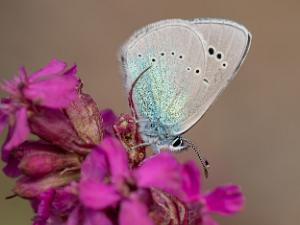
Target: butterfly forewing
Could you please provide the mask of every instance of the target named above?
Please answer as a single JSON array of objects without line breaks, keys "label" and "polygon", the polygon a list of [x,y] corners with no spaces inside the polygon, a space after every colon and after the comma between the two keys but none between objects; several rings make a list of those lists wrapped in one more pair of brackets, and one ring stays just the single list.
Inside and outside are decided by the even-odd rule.
[{"label": "butterfly forewing", "polygon": [[186,21],[178,20],[171,20],[154,24],[139,32],[126,44],[122,51],[123,62],[126,75],[126,85],[129,91],[132,84],[141,73],[146,69],[150,67],[138,81],[135,86],[133,92],[133,101],[136,112],[139,118],[148,119],[154,122],[159,121],[162,125],[170,128],[170,132],[174,133],[176,131],[181,130],[181,125],[186,115],[182,113],[186,103],[195,88],[205,88],[205,85],[201,82],[200,71],[204,70],[206,61],[205,48],[201,35]]}]

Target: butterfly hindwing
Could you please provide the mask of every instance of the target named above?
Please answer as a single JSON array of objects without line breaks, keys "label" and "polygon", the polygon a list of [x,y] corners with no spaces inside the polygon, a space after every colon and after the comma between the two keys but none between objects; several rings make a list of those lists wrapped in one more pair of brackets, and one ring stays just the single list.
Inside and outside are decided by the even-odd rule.
[{"label": "butterfly hindwing", "polygon": [[204,40],[206,48],[205,50],[207,57],[205,68],[202,75],[204,80],[207,84],[207,88],[203,89],[199,86],[197,94],[191,95],[189,100],[186,101],[185,113],[186,117],[181,126],[182,130],[179,130],[177,135],[186,131],[199,120],[220,94],[229,83],[233,79],[241,65],[250,47],[251,36],[248,30],[244,27],[234,22],[226,20],[206,18],[208,19],[196,19],[191,22],[194,28],[200,33]]}]

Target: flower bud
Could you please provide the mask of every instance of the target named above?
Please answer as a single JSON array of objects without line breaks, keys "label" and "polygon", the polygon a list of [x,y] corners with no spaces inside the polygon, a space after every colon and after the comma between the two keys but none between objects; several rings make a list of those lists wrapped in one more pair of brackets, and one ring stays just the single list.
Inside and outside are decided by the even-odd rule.
[{"label": "flower bud", "polygon": [[65,168],[80,168],[80,162],[78,156],[74,154],[68,154],[60,153],[53,151],[48,151],[37,149],[31,149],[31,151],[27,151],[24,155],[19,164],[18,167],[21,172],[27,176],[32,177],[41,177],[54,172],[61,170]]},{"label": "flower bud", "polygon": [[90,146],[85,146],[85,142],[79,137],[74,129],[72,124],[68,117],[67,117],[63,111],[57,109],[53,109],[42,107],[38,107],[34,113],[30,118],[29,122],[30,126],[32,132],[41,138],[49,142],[57,145],[66,150],[70,152],[76,152],[80,154],[87,154],[90,150]]},{"label": "flower bud", "polygon": [[35,178],[23,177],[19,179],[16,183],[16,185],[13,190],[15,193],[24,198],[33,198],[37,196],[41,193],[51,188],[55,188],[64,186],[72,181],[79,179],[79,173],[71,172],[73,173],[60,173],[52,174],[46,177],[37,179]]},{"label": "flower bud", "polygon": [[102,118],[99,112],[97,105],[93,99],[87,94],[79,93],[78,98],[71,103],[65,110],[72,124],[78,135],[86,144],[91,145],[96,145],[100,143],[102,139],[103,132],[102,123]]}]

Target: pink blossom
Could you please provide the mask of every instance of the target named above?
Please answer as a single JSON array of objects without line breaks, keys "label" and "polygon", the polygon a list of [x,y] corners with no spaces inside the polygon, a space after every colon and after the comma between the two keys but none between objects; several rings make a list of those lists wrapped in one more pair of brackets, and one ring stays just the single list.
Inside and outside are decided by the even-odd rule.
[{"label": "pink blossom", "polygon": [[[75,88],[78,84],[78,79],[75,75],[77,71],[75,65],[67,70],[66,65],[63,61],[56,60],[58,59],[53,59],[44,67],[28,76],[26,71],[24,67],[21,67],[17,77],[10,81],[5,81],[3,85],[2,84],[2,89],[6,91],[11,95],[14,100],[19,100],[19,103],[25,103],[29,101],[33,103],[36,103],[42,106],[53,108],[63,108],[67,106],[71,101],[75,99],[76,95],[76,88]],[[64,95],[64,98],[60,97]]]},{"label": "pink blossom", "polygon": [[[218,224],[210,214],[230,215],[241,210],[244,203],[244,198],[239,186],[232,184],[220,186],[208,192],[201,192],[201,175],[197,164],[193,161],[179,163],[171,153],[165,152],[146,158],[145,147],[137,147],[142,141],[135,118],[128,114],[122,114],[119,118],[109,109],[100,111],[92,97],[82,92],[82,84],[76,76],[76,65],[66,70],[66,64],[58,60],[52,60],[48,65],[28,76],[24,68],[20,68],[18,76],[10,81],[5,81],[1,88],[7,92],[9,96],[1,99],[0,108],[0,133],[8,124],[8,133],[3,145],[2,158],[6,164],[3,170],[7,176],[17,177],[16,183],[12,191],[18,196],[28,199],[31,203],[35,213],[32,225],[127,225],[137,222],[141,225],[214,225]],[[30,133],[38,136],[38,140],[27,140]]]},{"label": "pink blossom", "polygon": [[35,105],[57,109],[66,107],[76,96],[76,89],[79,80],[76,76],[76,65],[66,70],[66,65],[64,62],[54,59],[44,67],[28,76],[24,67],[20,68],[19,73],[13,80],[4,82],[1,86],[2,89],[10,94],[10,97],[2,99],[0,106],[0,133],[6,125],[9,124],[9,130],[7,138],[3,147],[2,159],[7,162],[10,150],[25,141],[29,133],[30,129],[28,123],[28,119],[30,112]]},{"label": "pink blossom", "polygon": [[105,109],[100,112],[103,119],[103,122],[104,136],[111,135],[115,134],[114,133],[113,129],[113,125],[114,125],[118,118],[117,117],[111,109]]},{"label": "pink blossom", "polygon": [[[218,187],[212,191],[205,193],[200,192],[201,186],[200,170],[192,160],[181,165],[170,153],[165,152],[145,160],[138,166],[131,169],[129,162],[127,151],[119,141],[110,134],[93,150],[88,155],[81,166],[80,182],[75,181],[80,177],[74,173],[59,176],[54,174],[45,178],[33,181],[27,178],[17,185],[15,191],[31,199],[36,213],[33,225],[88,225],[101,224],[114,225],[118,224],[123,225],[132,224],[132,221],[139,221],[139,224],[150,225],[165,223],[171,224],[204,225],[218,224],[209,214],[216,213],[223,215],[233,214],[241,209],[244,199],[237,185],[226,185]],[[55,158],[55,151],[50,151],[50,156]],[[56,162],[58,166],[61,159],[60,157]],[[52,148],[50,144],[44,151]],[[33,151],[29,147],[29,153]]]},{"label": "pink blossom", "polygon": [[[132,219],[138,220],[140,224],[154,224],[147,215],[148,210],[147,197],[151,188],[156,188],[177,196],[182,199],[189,201],[191,197],[183,190],[184,180],[181,175],[182,165],[173,158],[170,153],[163,153],[146,161],[139,167],[131,171],[128,167],[128,160],[126,151],[121,144],[116,139],[108,137],[103,140],[100,146],[93,151],[82,165],[82,174],[79,186],[80,199],[83,205],[87,208],[95,210],[103,210],[110,207],[114,207],[120,204],[119,224],[131,224]],[[106,178],[109,174],[109,179]]]}]

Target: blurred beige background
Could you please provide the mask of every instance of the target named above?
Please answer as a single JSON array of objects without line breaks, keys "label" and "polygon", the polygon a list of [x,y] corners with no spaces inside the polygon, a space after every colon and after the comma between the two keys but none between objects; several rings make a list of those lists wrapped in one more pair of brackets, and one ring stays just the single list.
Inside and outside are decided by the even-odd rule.
[{"label": "blurred beige background", "polygon": [[[300,16],[300,3],[296,0],[277,1],[273,0],[189,0],[183,1],[167,0],[88,0],[84,1],[74,0],[28,0],[24,1],[8,0],[0,0],[0,78],[10,78],[17,70],[18,66],[23,64],[32,70],[37,69],[54,57],[77,63],[79,67],[79,73],[85,84],[85,90],[95,98],[101,108],[110,107],[118,113],[129,112],[120,74],[120,68],[116,56],[120,46],[133,31],[147,24],[161,19],[175,18],[214,17],[231,19],[244,24],[253,34],[252,48],[237,77],[200,122],[187,134],[203,151],[212,165],[209,178],[204,184],[205,189],[227,182],[233,182],[241,185],[247,199],[246,207],[242,213],[230,218],[218,218],[222,225],[291,225],[300,224],[300,163],[300,137],[300,107],[299,103],[300,93],[300,60],[300,32],[299,28]],[[9,195],[13,182],[0,174],[0,225],[30,225],[31,210],[25,201],[18,199],[4,200],[5,196]],[[192,151],[180,154],[179,158],[186,159],[196,158]]]}]

